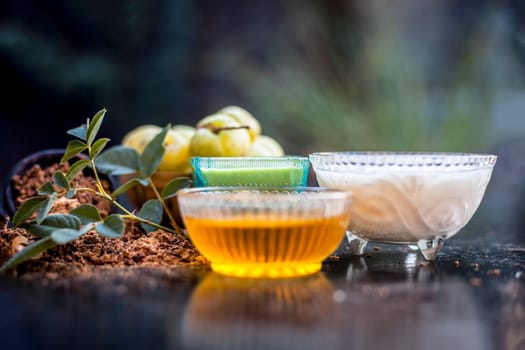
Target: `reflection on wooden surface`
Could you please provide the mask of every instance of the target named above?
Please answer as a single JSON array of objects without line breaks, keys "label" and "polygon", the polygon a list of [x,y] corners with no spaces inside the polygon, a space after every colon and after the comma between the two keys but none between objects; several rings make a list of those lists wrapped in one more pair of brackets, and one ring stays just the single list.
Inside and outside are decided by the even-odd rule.
[{"label": "reflection on wooden surface", "polygon": [[523,284],[514,280],[509,282],[504,286],[503,297],[503,305],[501,319],[501,330],[503,334],[503,338],[502,340],[504,349],[525,349],[525,288]]},{"label": "reflection on wooden surface", "polygon": [[237,279],[209,273],[194,292],[185,313],[183,327],[183,342],[186,347],[193,349],[319,349],[328,344],[328,348],[338,348],[342,346],[341,336],[337,334],[337,330],[329,326],[338,318],[337,305],[334,299],[334,290],[330,281],[320,274],[302,278],[290,279]]},{"label": "reflection on wooden surface", "polygon": [[459,278],[452,277],[440,272],[437,264],[423,260],[416,252],[401,253],[386,252],[377,253],[372,257],[353,257],[349,262],[345,277],[346,283],[341,289],[344,293],[344,301],[341,305],[349,316],[345,318],[349,348],[356,349],[445,349],[482,350],[491,348],[487,334],[488,330],[479,317],[480,311],[470,286]]},{"label": "reflection on wooden surface", "polygon": [[426,261],[416,252],[410,252],[405,255],[394,255],[384,254],[381,259],[368,259],[362,256],[353,257],[349,262],[346,277],[347,281],[374,280],[389,280],[393,282],[399,282],[427,284],[437,281],[439,276],[439,269],[437,263]]}]

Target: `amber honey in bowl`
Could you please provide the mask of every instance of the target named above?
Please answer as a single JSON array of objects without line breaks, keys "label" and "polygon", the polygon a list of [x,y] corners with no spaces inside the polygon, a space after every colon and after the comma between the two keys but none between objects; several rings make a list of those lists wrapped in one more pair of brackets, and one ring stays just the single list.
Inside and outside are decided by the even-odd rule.
[{"label": "amber honey in bowl", "polygon": [[281,277],[307,275],[320,270],[322,260],[335,250],[344,236],[345,228],[348,223],[350,202],[347,192],[316,189],[280,190],[270,191],[262,190],[216,189],[211,191],[204,188],[200,191],[196,189],[180,191],[179,200],[184,221],[190,238],[200,252],[211,261],[212,270],[227,275],[254,277]]}]

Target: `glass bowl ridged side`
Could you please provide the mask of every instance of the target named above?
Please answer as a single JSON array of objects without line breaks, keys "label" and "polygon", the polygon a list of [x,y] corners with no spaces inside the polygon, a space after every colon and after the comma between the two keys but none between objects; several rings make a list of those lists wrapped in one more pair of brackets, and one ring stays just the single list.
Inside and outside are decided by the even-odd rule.
[{"label": "glass bowl ridged side", "polygon": [[323,189],[257,189],[217,187],[186,190],[181,190],[178,196],[180,209],[190,238],[201,253],[211,261],[212,269],[223,274],[247,277],[286,277],[310,274],[320,270],[322,260],[337,248],[343,237],[348,222],[350,201],[348,193]]},{"label": "glass bowl ridged side", "polygon": [[362,254],[368,241],[374,241],[398,244],[417,244],[425,257],[430,260],[435,258],[445,240],[456,234],[468,223],[480,204],[497,158],[493,155],[454,153],[335,152],[311,154],[310,159],[319,184],[329,188],[349,190],[353,195],[352,218],[347,233],[354,254]]}]

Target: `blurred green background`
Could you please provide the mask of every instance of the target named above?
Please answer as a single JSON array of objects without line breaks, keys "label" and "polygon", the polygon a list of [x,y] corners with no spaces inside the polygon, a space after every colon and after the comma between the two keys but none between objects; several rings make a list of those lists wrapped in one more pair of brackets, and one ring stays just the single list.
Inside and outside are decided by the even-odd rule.
[{"label": "blurred green background", "polygon": [[[142,123],[195,123],[202,117],[228,104],[238,104],[250,110],[261,122],[265,132],[279,139],[289,153],[305,154],[318,150],[411,150],[488,151],[503,139],[524,137],[525,122],[521,104],[524,83],[524,42],[522,5],[517,1],[445,1],[441,0],[405,1],[313,1],[215,2],[179,0],[169,1],[120,1],[113,5],[102,1],[13,1],[3,2],[0,30],[0,60],[4,84],[2,118],[11,124],[1,132],[26,148],[26,142],[35,141],[33,147],[62,146],[53,138],[105,106],[109,111],[104,131],[118,142],[125,132]],[[27,132],[41,135],[47,126],[54,137],[18,138]]]},{"label": "blurred green background", "polygon": [[273,136],[282,143],[287,153],[305,155],[313,151],[346,150],[404,150],[492,152],[500,157],[490,190],[500,212],[510,211],[524,228],[523,210],[525,157],[525,4],[519,0],[422,0],[246,1],[164,0],[156,1],[4,0],[0,6],[0,72],[3,84],[2,94],[0,139],[3,159],[0,169],[2,178],[18,159],[38,149],[64,147],[69,139],[65,131],[80,124],[103,106],[109,110],[101,133],[118,143],[128,130],[142,124],[190,124],[226,105],[235,104],[246,108],[260,120],[264,133]]}]

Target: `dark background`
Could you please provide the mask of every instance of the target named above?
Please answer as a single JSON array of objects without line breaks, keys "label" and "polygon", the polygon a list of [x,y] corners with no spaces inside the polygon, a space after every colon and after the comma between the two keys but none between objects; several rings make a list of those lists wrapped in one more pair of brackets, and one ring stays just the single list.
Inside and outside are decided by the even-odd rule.
[{"label": "dark background", "polygon": [[[226,105],[235,104],[245,107],[261,121],[263,132],[277,138],[291,155],[327,150],[404,150],[490,152],[500,156],[488,193],[494,204],[480,209],[496,227],[499,222],[512,220],[524,227],[523,210],[525,158],[525,4],[518,0],[490,1],[486,0],[358,1],[194,1],[184,0],[136,1],[69,1],[5,0],[0,3],[0,74],[2,81],[0,148],[2,153],[1,178],[22,157],[41,149],[64,147],[69,139],[65,131],[82,123],[103,106],[108,112],[101,133],[116,145],[131,128],[143,124],[190,124]],[[489,234],[493,228],[483,227]]]}]

